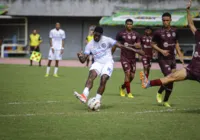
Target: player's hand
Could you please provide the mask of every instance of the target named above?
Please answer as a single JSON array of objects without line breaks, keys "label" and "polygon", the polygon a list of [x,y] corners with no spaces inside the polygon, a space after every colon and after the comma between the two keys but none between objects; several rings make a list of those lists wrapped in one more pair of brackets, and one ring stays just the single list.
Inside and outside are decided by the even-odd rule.
[{"label": "player's hand", "polygon": [[192,2],[192,0],[189,0],[188,4],[187,5],[187,9],[190,9]]},{"label": "player's hand", "polygon": [[162,50],[161,54],[162,53],[165,57],[166,56],[170,55],[169,50]]},{"label": "player's hand", "polygon": [[60,52],[61,56],[64,52],[64,49],[61,49],[61,54]]},{"label": "player's hand", "polygon": [[34,49],[35,51],[37,48],[37,46],[35,46]]},{"label": "player's hand", "polygon": [[54,53],[54,48],[50,48],[52,49],[52,53]]},{"label": "player's hand", "polygon": [[82,51],[78,53],[77,54],[78,57],[82,57],[83,56],[83,52]]}]

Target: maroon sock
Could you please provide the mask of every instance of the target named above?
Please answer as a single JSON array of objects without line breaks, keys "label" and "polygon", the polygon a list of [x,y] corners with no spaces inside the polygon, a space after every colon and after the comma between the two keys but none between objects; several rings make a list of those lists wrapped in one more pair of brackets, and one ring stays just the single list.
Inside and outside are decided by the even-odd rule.
[{"label": "maroon sock", "polygon": [[126,89],[127,93],[130,93],[130,82],[125,82]]},{"label": "maroon sock", "polygon": [[161,86],[162,84],[161,80],[159,79],[155,79],[157,80],[151,80],[150,83],[151,86]]},{"label": "maroon sock", "polygon": [[123,85],[121,85],[122,90],[123,89],[127,88],[126,87],[125,81]]},{"label": "maroon sock", "polygon": [[145,75],[148,80],[148,74],[145,74]]}]

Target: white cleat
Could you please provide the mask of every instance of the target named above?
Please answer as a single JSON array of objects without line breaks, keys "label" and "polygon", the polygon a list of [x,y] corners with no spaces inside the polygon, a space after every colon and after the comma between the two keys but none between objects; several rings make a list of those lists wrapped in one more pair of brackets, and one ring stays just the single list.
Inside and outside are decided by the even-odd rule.
[{"label": "white cleat", "polygon": [[75,97],[81,101],[81,102],[85,104],[87,101],[87,96],[86,98],[84,94],[79,94],[78,92],[74,91],[74,93]]}]

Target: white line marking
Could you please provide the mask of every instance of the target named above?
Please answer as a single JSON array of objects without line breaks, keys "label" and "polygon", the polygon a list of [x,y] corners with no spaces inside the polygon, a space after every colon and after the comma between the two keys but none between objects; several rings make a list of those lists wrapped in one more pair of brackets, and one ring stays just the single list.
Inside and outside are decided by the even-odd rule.
[{"label": "white line marking", "polygon": [[137,112],[102,112],[104,111],[96,112],[86,112],[82,113],[76,112],[69,112],[63,113],[65,112],[61,112],[53,113],[55,112],[45,113],[37,113],[33,114],[29,113],[25,114],[0,114],[0,117],[25,117],[42,116],[46,116],[53,115],[62,116],[60,115],[65,116],[72,116],[79,115],[77,116],[84,115],[92,115],[96,114],[101,115],[106,114],[110,115],[117,114],[130,114],[135,115],[140,114],[161,113],[169,112],[184,111],[195,111],[200,110],[200,108],[186,108],[182,109],[174,109],[158,110],[148,110]]},{"label": "white line marking", "polygon": [[36,102],[10,102],[6,104],[14,105],[27,104],[45,104],[43,103],[47,104],[58,103],[60,103],[60,101],[40,101]]}]

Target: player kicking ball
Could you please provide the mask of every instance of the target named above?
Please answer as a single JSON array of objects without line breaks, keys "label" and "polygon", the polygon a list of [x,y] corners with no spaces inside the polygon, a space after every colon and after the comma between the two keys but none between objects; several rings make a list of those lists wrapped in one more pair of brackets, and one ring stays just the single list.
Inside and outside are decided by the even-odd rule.
[{"label": "player kicking ball", "polygon": [[195,36],[195,40],[196,44],[195,51],[193,55],[193,57],[191,61],[187,67],[182,68],[182,69],[170,74],[167,76],[163,78],[152,80],[148,80],[144,74],[142,76],[142,88],[147,88],[155,86],[164,86],[170,83],[179,81],[188,80],[194,80],[200,82],[200,33],[196,28],[194,25],[190,12],[191,3],[192,1],[190,0],[187,9],[187,16],[188,22],[190,29],[194,35]]},{"label": "player kicking ball", "polygon": [[83,63],[86,61],[90,54],[91,53],[93,54],[94,58],[94,62],[91,66],[91,67],[89,71],[89,75],[85,85],[85,87],[82,94],[79,94],[79,93],[75,91],[74,94],[82,103],[86,103],[89,95],[89,93],[93,86],[93,82],[96,78],[99,75],[101,78],[99,87],[97,91],[96,96],[95,98],[100,102],[106,86],[106,84],[108,80],[111,76],[113,71],[113,66],[114,62],[113,60],[112,51],[111,51],[113,46],[117,46],[119,48],[123,48],[123,47],[136,52],[142,55],[144,55],[144,52],[141,50],[135,50],[135,49],[124,46],[111,38],[102,35],[103,33],[103,28],[98,26],[94,29],[94,39],[92,40],[86,45],[84,53],[81,52],[77,54],[80,62]]}]

